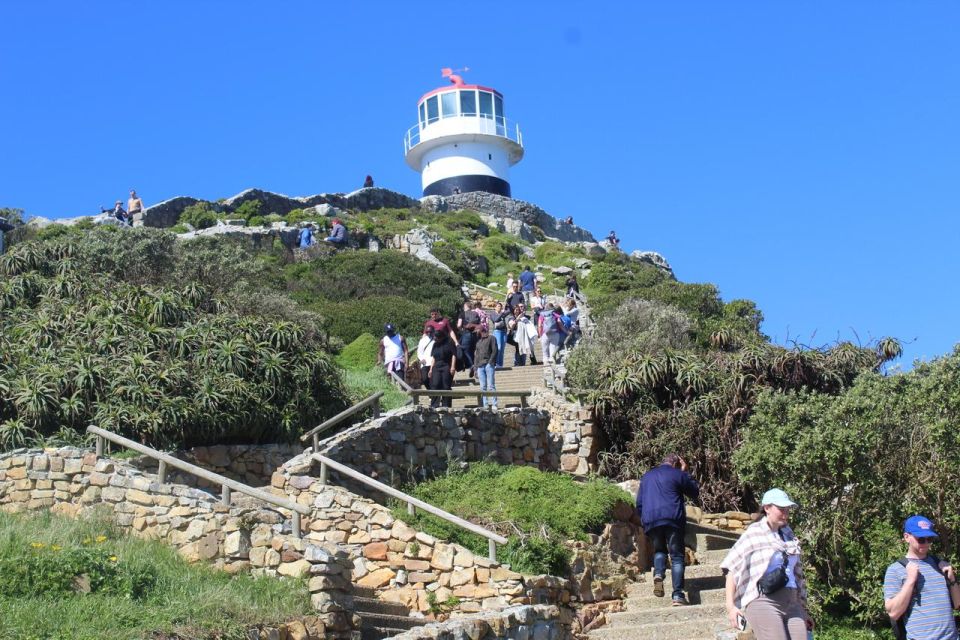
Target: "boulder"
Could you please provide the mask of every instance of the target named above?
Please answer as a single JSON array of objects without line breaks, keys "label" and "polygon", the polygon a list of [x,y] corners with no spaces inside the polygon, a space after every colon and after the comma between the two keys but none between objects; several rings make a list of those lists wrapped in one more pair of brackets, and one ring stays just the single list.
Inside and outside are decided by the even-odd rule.
[{"label": "boulder", "polygon": [[661,270],[667,272],[670,276],[674,275],[672,268],[666,259],[659,253],[651,251],[643,251],[635,250],[630,254],[632,258],[656,267]]},{"label": "boulder", "polygon": [[570,267],[565,266],[556,267],[552,268],[551,272],[555,275],[560,276],[567,276],[571,274],[574,270]]},{"label": "boulder", "polygon": [[143,226],[159,228],[167,228],[176,225],[179,217],[186,208],[202,201],[193,197],[183,196],[179,196],[161,202],[148,208],[143,211],[141,221]]}]

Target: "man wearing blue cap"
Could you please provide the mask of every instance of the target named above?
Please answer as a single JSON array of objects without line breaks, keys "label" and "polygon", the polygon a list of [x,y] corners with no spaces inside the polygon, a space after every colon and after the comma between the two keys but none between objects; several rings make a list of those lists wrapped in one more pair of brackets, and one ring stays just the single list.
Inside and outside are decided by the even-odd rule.
[{"label": "man wearing blue cap", "polygon": [[884,583],[885,609],[890,617],[896,638],[913,640],[958,640],[958,634],[952,610],[960,608],[960,591],[953,566],[929,554],[930,544],[939,537],[933,528],[933,523],[924,516],[915,515],[904,521],[903,536],[908,548],[906,556],[891,564],[886,571]]}]

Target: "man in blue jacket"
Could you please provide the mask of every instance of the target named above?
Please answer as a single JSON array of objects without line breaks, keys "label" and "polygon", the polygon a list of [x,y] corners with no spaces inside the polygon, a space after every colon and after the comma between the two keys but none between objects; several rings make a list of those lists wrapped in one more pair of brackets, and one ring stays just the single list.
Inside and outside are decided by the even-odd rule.
[{"label": "man in blue jacket", "polygon": [[695,501],[699,496],[699,484],[686,472],[687,464],[678,454],[672,453],[664,458],[661,464],[643,475],[638,489],[636,506],[644,531],[654,546],[654,595],[661,598],[665,593],[663,584],[666,568],[666,560],[668,548],[671,561],[672,602],[675,607],[689,604],[684,593],[684,540],[686,520],[684,495]]}]

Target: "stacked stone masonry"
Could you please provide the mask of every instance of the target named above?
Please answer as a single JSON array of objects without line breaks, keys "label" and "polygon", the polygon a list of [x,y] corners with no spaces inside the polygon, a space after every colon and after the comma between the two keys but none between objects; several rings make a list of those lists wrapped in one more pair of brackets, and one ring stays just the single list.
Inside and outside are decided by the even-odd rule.
[{"label": "stacked stone masonry", "polygon": [[317,618],[290,624],[309,626],[312,636],[335,640],[351,638],[360,620],[351,614],[351,565],[349,555],[337,545],[306,541],[291,536],[289,518],[280,511],[237,497],[232,506],[223,506],[215,496],[192,487],[168,483],[160,484],[157,479],[123,462],[97,458],[92,451],[74,448],[19,450],[0,455],[0,509],[6,512],[46,509],[72,518],[101,510],[112,516],[118,526],[139,537],[161,540],[174,547],[188,562],[204,561],[229,572],[249,571],[255,575],[292,576],[307,578],[313,604],[318,613]]},{"label": "stacked stone masonry", "polygon": [[352,580],[358,586],[374,590],[380,599],[401,604],[413,610],[425,613],[431,610],[430,593],[437,602],[445,602],[455,597],[457,604],[451,608],[451,612],[468,613],[504,608],[512,605],[569,603],[572,598],[569,581],[550,576],[524,576],[456,544],[447,544],[396,519],[388,508],[338,486],[320,483],[318,466],[307,453],[289,462],[274,474],[272,486],[277,494],[289,496],[314,510],[303,539],[310,544],[337,544],[346,548],[352,560]]},{"label": "stacked stone masonry", "polygon": [[[598,426],[591,408],[576,401],[572,401],[550,389],[536,389],[530,399],[530,405],[544,412],[550,419],[548,428],[551,433],[560,438],[562,442],[559,460],[559,470],[579,476],[585,476],[597,470],[597,458],[600,443]],[[551,367],[544,367],[544,372],[548,371]]]},{"label": "stacked stone masonry", "polygon": [[556,606],[542,605],[513,607],[495,612],[486,612],[453,619],[445,622],[426,625],[393,637],[393,640],[566,640],[573,637],[570,631],[570,623],[565,619],[567,611],[563,611]]},{"label": "stacked stone masonry", "polygon": [[[282,467],[285,462],[303,451],[303,447],[292,444],[268,444],[266,445],[217,445],[206,447],[198,447],[173,453],[176,458],[254,487],[267,486],[270,482],[273,472]],[[213,490],[220,490],[207,480],[175,469],[168,469],[166,478],[169,482]],[[157,473],[158,461],[148,456],[142,456],[129,461],[134,467],[153,474]]]}]

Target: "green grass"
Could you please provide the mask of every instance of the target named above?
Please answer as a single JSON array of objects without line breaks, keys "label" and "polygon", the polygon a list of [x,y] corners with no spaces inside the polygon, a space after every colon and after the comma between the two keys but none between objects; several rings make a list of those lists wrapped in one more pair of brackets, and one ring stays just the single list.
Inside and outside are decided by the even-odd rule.
[{"label": "green grass", "polygon": [[829,618],[821,621],[814,630],[817,640],[893,640],[893,634],[888,626],[881,629],[869,629],[854,621],[835,618]]},{"label": "green grass", "polygon": [[[14,515],[0,513],[0,630],[0,637],[24,640],[84,640],[154,638],[176,634],[179,638],[228,640],[246,638],[245,629],[258,624],[281,623],[312,612],[308,592],[302,580],[255,579],[247,575],[232,576],[203,565],[189,565],[164,543],[125,537],[105,519],[73,520],[48,514]],[[101,577],[102,586],[82,595],[71,588],[74,570],[83,570],[95,585]]]},{"label": "green grass", "polygon": [[397,388],[393,382],[386,377],[383,367],[375,366],[367,370],[347,369],[342,370],[342,376],[352,403],[356,403],[378,391],[383,391],[384,395],[381,399],[381,411],[387,411],[401,406],[406,403],[408,396]]},{"label": "green grass", "polygon": [[[498,553],[498,557],[516,570],[528,573],[566,574],[569,555],[562,542],[568,539],[582,539],[587,533],[599,532],[610,519],[613,507],[620,500],[631,502],[629,494],[602,478],[579,483],[568,475],[540,471],[532,467],[505,466],[487,462],[472,463],[467,471],[453,473],[419,484],[410,490],[412,495],[461,517],[489,526],[494,525],[502,532],[520,532],[509,536],[510,543]],[[437,537],[460,544],[479,554],[486,555],[487,543],[485,538],[468,533],[456,526],[422,512],[410,518],[403,505],[396,505],[394,515]]]}]

